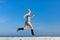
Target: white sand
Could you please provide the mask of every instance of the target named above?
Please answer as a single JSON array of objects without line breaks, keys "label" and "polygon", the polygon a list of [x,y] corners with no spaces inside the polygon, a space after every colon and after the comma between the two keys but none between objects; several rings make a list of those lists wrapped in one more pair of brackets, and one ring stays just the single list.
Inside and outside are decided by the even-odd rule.
[{"label": "white sand", "polygon": [[60,40],[60,37],[0,37],[0,40]]}]

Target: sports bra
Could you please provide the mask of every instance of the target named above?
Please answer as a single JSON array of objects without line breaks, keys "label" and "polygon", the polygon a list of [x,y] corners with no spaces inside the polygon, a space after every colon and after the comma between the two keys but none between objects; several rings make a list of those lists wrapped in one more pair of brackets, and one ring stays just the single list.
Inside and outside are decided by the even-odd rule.
[{"label": "sports bra", "polygon": [[26,18],[31,17],[30,15],[27,15]]}]

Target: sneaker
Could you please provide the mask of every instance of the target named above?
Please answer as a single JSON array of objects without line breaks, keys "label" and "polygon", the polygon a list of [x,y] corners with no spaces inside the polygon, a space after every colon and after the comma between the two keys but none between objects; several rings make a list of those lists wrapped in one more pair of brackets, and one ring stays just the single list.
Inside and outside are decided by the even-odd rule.
[{"label": "sneaker", "polygon": [[17,33],[20,29],[19,27],[17,30]]}]

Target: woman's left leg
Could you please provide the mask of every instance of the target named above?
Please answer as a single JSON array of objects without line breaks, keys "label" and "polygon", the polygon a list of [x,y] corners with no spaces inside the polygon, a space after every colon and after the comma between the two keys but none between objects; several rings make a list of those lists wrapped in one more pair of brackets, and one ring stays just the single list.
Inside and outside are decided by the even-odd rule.
[{"label": "woman's left leg", "polygon": [[34,36],[34,33],[32,24],[29,22],[28,23],[29,27],[30,25],[32,35]]}]

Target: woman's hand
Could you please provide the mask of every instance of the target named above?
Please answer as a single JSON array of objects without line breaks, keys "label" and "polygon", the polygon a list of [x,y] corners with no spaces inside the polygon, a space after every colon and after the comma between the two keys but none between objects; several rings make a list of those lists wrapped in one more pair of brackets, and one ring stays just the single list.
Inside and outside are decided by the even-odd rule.
[{"label": "woman's hand", "polygon": [[32,19],[35,15],[34,15],[30,18]]},{"label": "woman's hand", "polygon": [[34,14],[33,17],[35,16]]}]

